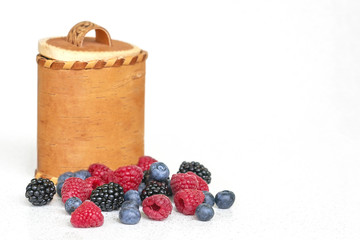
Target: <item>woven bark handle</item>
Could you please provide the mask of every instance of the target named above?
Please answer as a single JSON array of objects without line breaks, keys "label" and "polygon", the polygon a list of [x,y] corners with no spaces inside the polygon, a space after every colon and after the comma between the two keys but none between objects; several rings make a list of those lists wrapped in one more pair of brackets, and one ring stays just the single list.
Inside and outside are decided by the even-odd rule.
[{"label": "woven bark handle", "polygon": [[89,31],[94,30],[95,30],[96,37],[95,38],[96,42],[105,44],[109,46],[113,45],[112,44],[109,32],[104,28],[93,23],[88,21],[84,21],[79,23],[72,27],[67,36],[67,41],[74,45],[78,47],[82,47],[85,36]]}]

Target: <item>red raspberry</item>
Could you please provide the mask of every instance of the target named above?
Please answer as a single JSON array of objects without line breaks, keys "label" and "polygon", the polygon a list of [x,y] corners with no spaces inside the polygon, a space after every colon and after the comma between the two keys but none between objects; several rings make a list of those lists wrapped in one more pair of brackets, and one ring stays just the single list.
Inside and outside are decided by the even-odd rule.
[{"label": "red raspberry", "polygon": [[178,211],[186,215],[194,215],[197,207],[202,203],[203,203],[205,196],[203,192],[199,190],[191,189],[185,189],[177,192],[174,198],[175,205]]},{"label": "red raspberry", "polygon": [[106,182],[107,184],[111,182],[117,183],[118,181],[119,183],[119,180],[117,176],[115,176],[115,171],[110,171],[112,172],[109,172],[107,176],[107,180]]},{"label": "red raspberry", "polygon": [[94,190],[95,189],[99,186],[104,185],[105,183],[102,179],[98,177],[93,176],[91,177],[85,179],[85,180],[88,185]]},{"label": "red raspberry", "polygon": [[180,173],[176,174],[173,174],[170,183],[173,194],[176,194],[179,190],[186,189],[198,189],[198,182],[196,179],[196,177],[185,173]]},{"label": "red raspberry", "polygon": [[73,226],[77,228],[81,228],[98,227],[103,225],[104,221],[104,217],[102,214],[101,209],[92,202],[90,201],[85,201],[71,214],[71,218],[70,221]]},{"label": "red raspberry", "polygon": [[166,196],[162,194],[156,194],[158,195],[153,195],[145,199],[142,204],[144,213],[151,219],[160,221],[165,219],[171,214],[172,210],[172,204],[169,198]]},{"label": "red raspberry", "polygon": [[113,171],[109,168],[103,164],[96,163],[89,166],[88,170],[91,175],[91,176],[95,176],[100,178],[106,183],[110,182],[109,181],[109,175],[111,175]]},{"label": "red raspberry", "polygon": [[131,165],[129,166],[121,167],[117,169],[114,173],[112,181],[122,186],[125,194],[128,190],[137,190],[139,186],[142,181],[143,176],[143,172],[141,168],[135,165]]},{"label": "red raspberry", "polygon": [[185,173],[191,175],[195,176],[198,182],[198,188],[196,189],[203,191],[209,191],[209,189],[208,185],[205,180],[204,181],[201,177],[194,173],[190,171]]},{"label": "red raspberry", "polygon": [[150,170],[149,169],[152,163],[157,162],[157,160],[149,156],[143,156],[141,157],[140,157],[138,162],[137,165],[138,166],[142,169],[142,171]]},{"label": "red raspberry", "polygon": [[83,202],[90,197],[92,190],[92,189],[85,180],[79,178],[71,177],[67,179],[66,179],[63,185],[61,192],[62,198],[62,202],[65,203],[67,199],[71,198],[72,197],[78,197]]}]

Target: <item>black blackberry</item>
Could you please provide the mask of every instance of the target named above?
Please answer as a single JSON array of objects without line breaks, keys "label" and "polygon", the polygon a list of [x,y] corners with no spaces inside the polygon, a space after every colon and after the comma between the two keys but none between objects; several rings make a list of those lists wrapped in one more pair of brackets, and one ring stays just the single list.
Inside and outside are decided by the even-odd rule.
[{"label": "black blackberry", "polygon": [[56,191],[54,183],[48,179],[40,178],[37,179],[35,178],[31,180],[31,181],[27,186],[25,195],[32,204],[36,206],[41,206],[45,205],[51,201],[56,193]]},{"label": "black blackberry", "polygon": [[124,201],[124,192],[122,186],[116,183],[110,182],[110,183],[102,185],[93,190],[89,199],[93,202],[99,207],[100,207],[102,211],[110,211],[119,209]]},{"label": "black blackberry", "polygon": [[211,180],[211,172],[204,166],[198,162],[193,162],[195,161],[189,162],[183,161],[179,169],[178,173],[185,173],[189,171],[193,172],[199,176],[209,184],[210,184]]},{"label": "black blackberry", "polygon": [[169,190],[168,183],[164,181],[165,182],[156,181],[152,180],[152,181],[147,182],[145,189],[141,192],[140,197],[142,201],[146,198],[153,195],[157,194],[161,194],[165,195],[170,196],[172,195],[171,188]]},{"label": "black blackberry", "polygon": [[[146,184],[153,179],[150,178],[150,172],[149,170],[145,170],[143,173],[143,177],[142,182]],[[172,191],[170,185],[170,179],[169,177],[163,182],[166,182],[168,187],[167,188],[167,192],[168,190],[167,196],[172,196]]]}]

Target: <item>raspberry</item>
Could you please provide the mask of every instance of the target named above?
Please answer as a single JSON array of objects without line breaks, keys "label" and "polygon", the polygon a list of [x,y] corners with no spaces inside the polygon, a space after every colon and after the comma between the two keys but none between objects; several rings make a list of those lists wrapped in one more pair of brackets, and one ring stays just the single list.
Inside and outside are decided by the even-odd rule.
[{"label": "raspberry", "polygon": [[142,181],[143,176],[143,172],[141,168],[135,165],[131,165],[129,166],[121,167],[114,171],[113,178],[111,181],[117,183],[122,186],[125,193],[129,190],[137,190],[139,186]]},{"label": "raspberry", "polygon": [[205,180],[204,180],[200,177],[194,173],[189,171],[190,172],[185,173],[187,174],[195,176],[198,182],[198,188],[196,189],[203,191],[209,191],[209,189],[208,185]]},{"label": "raspberry", "polygon": [[170,200],[167,196],[160,194],[156,195],[154,195],[146,198],[143,202],[142,204],[144,213],[151,219],[160,221],[165,219],[171,214],[172,210],[172,205]]},{"label": "raspberry", "polygon": [[197,207],[202,203],[203,203],[205,197],[203,192],[199,190],[191,189],[185,189],[177,192],[174,198],[175,205],[178,211],[186,215],[194,215]]},{"label": "raspberry", "polygon": [[110,175],[114,172],[106,166],[102,164],[100,164],[96,163],[89,166],[88,170],[91,175],[91,176],[95,176],[100,178],[106,183],[110,182],[109,181],[109,175]]},{"label": "raspberry", "polygon": [[80,178],[71,177],[67,179],[66,179],[64,183],[61,192],[63,204],[68,199],[72,197],[77,197],[83,202],[88,199],[89,199],[92,189],[85,180],[80,179]]},{"label": "raspberry", "polygon": [[170,183],[173,194],[176,194],[179,190],[186,189],[198,189],[198,182],[196,179],[196,177],[188,174],[183,173],[179,173],[177,174],[173,174]]},{"label": "raspberry", "polygon": [[111,171],[111,172],[106,173],[106,177],[107,181],[106,182],[107,184],[111,182],[117,183],[116,182],[118,181],[118,177],[116,176],[115,175],[115,171]]},{"label": "raspberry", "polygon": [[102,179],[98,177],[93,176],[91,177],[90,177],[84,180],[86,181],[86,182],[92,189],[93,190],[100,186],[105,184],[105,183]]},{"label": "raspberry", "polygon": [[83,203],[71,214],[71,219],[70,221],[73,226],[77,228],[81,228],[98,227],[103,225],[104,221],[104,217],[101,212],[101,209],[92,202],[91,201],[87,201]]},{"label": "raspberry", "polygon": [[141,158],[140,156],[137,166],[139,166],[142,170],[143,171],[149,170],[150,167],[152,163],[156,162],[158,161],[153,158],[149,156],[142,156]]}]

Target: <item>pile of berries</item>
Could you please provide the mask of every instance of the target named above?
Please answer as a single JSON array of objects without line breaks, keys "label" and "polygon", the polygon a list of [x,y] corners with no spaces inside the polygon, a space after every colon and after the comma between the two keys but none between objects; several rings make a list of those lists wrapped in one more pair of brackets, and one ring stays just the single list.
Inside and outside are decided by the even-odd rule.
[{"label": "pile of berries", "polygon": [[209,191],[208,185],[211,181],[211,172],[199,162],[183,162],[180,166],[178,173],[174,174],[170,177],[170,170],[163,162],[159,162],[150,156],[141,156],[137,165],[123,166],[113,171],[105,165],[97,163],[90,165],[88,169],[75,172],[65,172],[58,177],[56,190],[53,182],[47,179],[32,179],[26,189],[26,196],[34,206],[45,205],[51,201],[56,191],[65,205],[65,209],[71,216],[70,222],[74,227],[83,228],[103,226],[104,220],[103,211],[110,211],[119,210],[119,218],[121,223],[130,225],[137,224],[141,218],[140,208],[149,219],[160,221],[165,219],[172,213],[173,205],[170,199],[172,197],[178,212],[187,215],[195,215],[199,221],[208,221],[213,218],[215,212],[212,206],[216,204],[219,209],[229,209],[235,201],[235,194],[227,190],[219,192],[214,196]]}]

